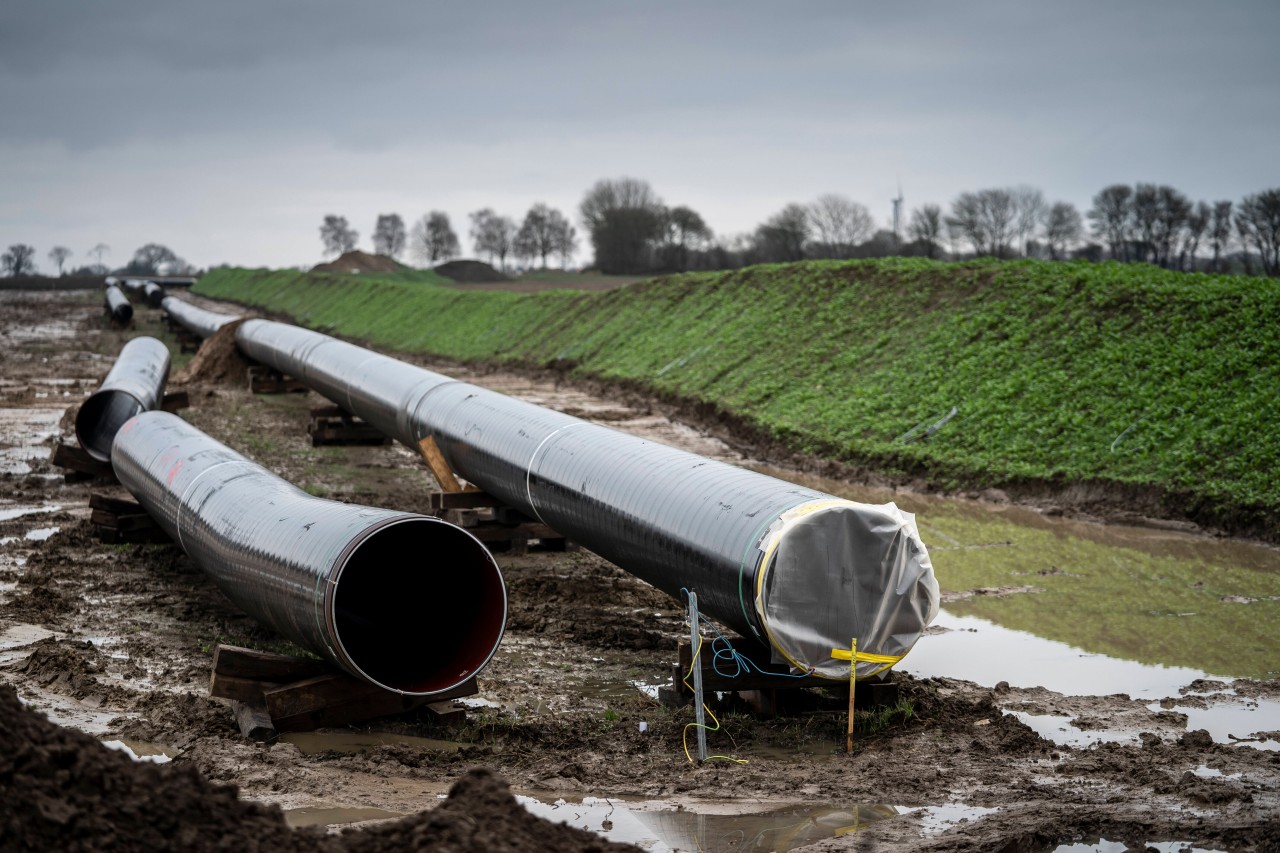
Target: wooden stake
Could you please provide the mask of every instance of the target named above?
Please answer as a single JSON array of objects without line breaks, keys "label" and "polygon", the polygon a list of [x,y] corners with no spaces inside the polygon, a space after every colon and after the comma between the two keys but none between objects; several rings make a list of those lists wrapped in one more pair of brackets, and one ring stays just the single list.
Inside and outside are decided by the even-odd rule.
[{"label": "wooden stake", "polygon": [[847,729],[847,753],[852,753],[855,712],[856,662],[857,662],[856,637],[851,639],[850,656],[850,688]]},{"label": "wooden stake", "polygon": [[428,435],[419,442],[419,450],[443,492],[458,492],[462,491],[461,485],[445,460],[433,436]]}]

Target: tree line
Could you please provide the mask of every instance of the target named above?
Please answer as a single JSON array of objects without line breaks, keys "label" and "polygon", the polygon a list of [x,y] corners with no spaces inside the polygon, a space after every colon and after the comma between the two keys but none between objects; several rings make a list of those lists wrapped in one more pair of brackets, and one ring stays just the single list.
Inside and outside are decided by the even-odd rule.
[{"label": "tree line", "polygon": [[[551,258],[559,258],[562,265],[567,267],[578,247],[577,231],[562,212],[540,202],[532,206],[518,225],[510,218],[496,214],[490,207],[470,213],[470,235],[475,253],[486,256],[505,271],[509,257],[532,267],[537,261],[546,269]],[[461,252],[460,242],[448,215],[442,211],[430,211],[407,230],[400,214],[380,214],[376,220],[372,240],[375,253],[398,259],[407,248],[414,258],[425,265],[432,266],[459,256]],[[338,255],[355,249],[359,235],[345,217],[331,214],[325,216],[319,228],[325,255]]]},{"label": "tree line", "polygon": [[[1151,263],[1178,270],[1280,275],[1280,189],[1269,189],[1234,200],[1194,201],[1172,186],[1143,183],[1110,185],[1097,193],[1083,215],[1070,201],[1049,201],[1039,189],[1026,185],[961,192],[946,209],[931,203],[911,210],[905,222],[878,228],[867,206],[832,192],[807,203],[789,203],[748,233],[718,237],[696,211],[685,205],[667,206],[646,181],[627,177],[597,181],[586,193],[577,211],[593,253],[593,266],[606,273],[637,274],[735,268],[750,264],[828,258],[860,258],[902,255],[947,259],[978,257],[1105,260]],[[566,266],[577,247],[576,232],[563,213],[538,202],[520,224],[487,208],[470,214],[473,249],[505,270],[509,258],[528,268],[557,257]],[[461,246],[445,212],[432,211],[415,224],[408,238],[412,254],[429,265],[458,256]],[[373,238],[375,252],[398,258],[407,243],[404,223],[397,214],[379,215]],[[326,216],[320,232],[328,254],[354,249],[358,236],[343,217]]]},{"label": "tree line", "polygon": [[[56,276],[102,276],[113,274],[136,276],[159,275],[192,275],[198,270],[163,244],[149,243],[137,249],[128,263],[114,270],[102,261],[111,249],[106,243],[99,243],[85,252],[85,258],[93,261],[68,270],[67,261],[75,255],[68,247],[58,245],[49,250],[46,256],[56,269]],[[9,246],[6,252],[0,255],[0,274],[13,277],[40,275],[36,260],[37,250],[29,244],[17,243]]]}]

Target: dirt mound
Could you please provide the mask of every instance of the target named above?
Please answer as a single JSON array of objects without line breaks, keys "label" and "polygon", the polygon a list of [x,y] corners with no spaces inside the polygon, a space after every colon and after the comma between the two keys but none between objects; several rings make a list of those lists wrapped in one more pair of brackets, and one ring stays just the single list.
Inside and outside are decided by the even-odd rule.
[{"label": "dirt mound", "polygon": [[175,385],[199,383],[223,383],[233,380],[243,380],[250,362],[241,355],[236,347],[235,332],[244,320],[238,320],[226,324],[203,342],[195,355],[183,370],[171,377],[171,382]]},{"label": "dirt mound", "polygon": [[397,822],[345,836],[348,850],[358,853],[389,853],[406,850],[448,850],[460,853],[528,853],[564,851],[583,853],[598,851],[637,851],[636,847],[608,842],[591,832],[544,820],[528,812],[517,804],[506,783],[490,770],[476,769],[468,772],[453,786],[448,800],[432,811],[420,813]]},{"label": "dirt mound", "polygon": [[108,749],[86,734],[56,726],[40,715],[24,708],[12,688],[0,688],[0,768],[0,799],[6,804],[0,822],[0,849],[57,849],[89,851],[127,849],[178,850],[265,850],[298,851],[324,849],[322,837],[293,831],[285,823],[279,808],[238,800],[236,788],[210,784],[190,767],[135,762],[122,753]]},{"label": "dirt mound", "polygon": [[345,253],[333,261],[319,264],[312,268],[312,272],[336,272],[357,273],[400,272],[409,268],[387,256],[371,254],[356,250]]},{"label": "dirt mound", "polygon": [[456,260],[434,267],[433,271],[447,278],[460,283],[486,283],[510,281],[511,279],[488,264],[480,261],[472,260]]},{"label": "dirt mound", "polygon": [[[123,850],[185,850],[359,851],[365,853],[419,849],[447,849],[455,851],[568,851],[574,853],[638,849],[608,842],[592,833],[541,819],[517,805],[505,782],[488,769],[471,770],[453,786],[448,800],[436,808],[387,825],[334,837],[288,827],[279,808],[239,799],[237,788],[207,781],[191,766],[137,762],[78,731],[57,726],[38,713],[26,709],[11,686],[0,687],[0,798],[5,807],[0,817],[0,849]],[[76,667],[86,667],[76,649],[49,644],[42,648],[42,660],[71,656]]]}]

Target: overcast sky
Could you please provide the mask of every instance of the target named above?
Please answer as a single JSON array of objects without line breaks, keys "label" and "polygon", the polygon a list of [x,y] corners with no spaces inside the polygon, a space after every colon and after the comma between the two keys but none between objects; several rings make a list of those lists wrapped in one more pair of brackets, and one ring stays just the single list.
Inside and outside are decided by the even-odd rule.
[{"label": "overcast sky", "polygon": [[410,223],[432,209],[445,210],[470,255],[467,213],[487,206],[518,221],[533,202],[544,201],[577,220],[581,197],[598,178],[632,176],[648,180],[665,203],[693,206],[719,235],[746,232],[787,203],[837,191],[867,205],[879,223],[887,223],[900,180],[907,210],[932,202],[947,205],[959,191],[1027,183],[1085,210],[1093,193],[1111,182],[1169,182],[1197,200],[1233,199],[1280,184],[1280,2],[1021,2],[618,2],[548,0],[474,3],[227,0],[9,0],[0,19],[0,245],[32,243],[43,271],[52,245],[68,246],[77,265],[96,242],[111,246],[106,262],[120,266],[144,243],[161,242],[192,263],[280,267],[321,261],[318,227],[325,213],[347,216],[367,251],[377,214],[396,212]]}]

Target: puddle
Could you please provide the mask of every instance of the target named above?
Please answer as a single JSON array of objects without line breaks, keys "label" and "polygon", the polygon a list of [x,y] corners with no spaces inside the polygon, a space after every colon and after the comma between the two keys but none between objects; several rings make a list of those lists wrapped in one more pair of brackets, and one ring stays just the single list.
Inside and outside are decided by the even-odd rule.
[{"label": "puddle", "polygon": [[[1200,678],[1213,677],[1195,669],[1149,665],[1090,653],[1022,631],[1014,631],[975,617],[962,617],[943,611],[933,625],[948,630],[923,637],[899,667],[919,678],[938,676],[969,680],[990,688],[1002,680],[1014,687],[1040,687],[1066,695],[1083,696],[1127,695],[1136,700],[1147,701],[1152,712],[1173,711],[1188,716],[1187,731],[1207,729],[1217,743],[1232,744],[1257,732],[1280,730],[1280,701],[1238,697],[1229,693],[1199,694],[1209,706],[1161,705],[1159,700],[1179,696],[1185,686]],[[1130,742],[1130,731],[1078,730],[1068,724],[1070,718],[1017,713],[1017,717],[1044,737],[1059,744],[1084,745],[1110,740]],[[1280,741],[1267,739],[1239,744],[1267,750],[1280,750]]]},{"label": "puddle", "polygon": [[896,817],[902,811],[891,805],[831,806],[787,806],[753,811],[749,803],[699,803],[692,806],[672,808],[670,803],[628,803],[617,800],[588,797],[578,802],[555,801],[547,804],[529,796],[517,796],[517,800],[529,811],[540,817],[597,833],[610,841],[633,844],[653,853],[672,851],[705,851],[709,853],[735,853],[745,851],[789,851],[822,840],[851,834],[877,821]]},{"label": "puddle", "polygon": [[280,741],[294,744],[305,756],[330,751],[346,753],[355,753],[383,746],[410,746],[426,750],[456,752],[463,748],[463,744],[456,742],[380,732],[357,733],[343,732],[298,732],[281,734]]},{"label": "puddle", "polygon": [[402,818],[405,814],[369,807],[305,807],[284,810],[285,822],[291,827],[296,828],[318,826],[345,825],[374,820],[384,820]]},{"label": "puddle", "polygon": [[27,475],[33,470],[30,461],[49,458],[50,448],[45,442],[50,438],[60,434],[59,423],[64,410],[56,408],[2,408],[0,412],[0,445],[6,445],[0,448],[0,473]]},{"label": "puddle", "polygon": [[[1096,841],[1059,845],[1046,853],[1126,853],[1135,849],[1126,843],[1100,839]],[[1158,853],[1228,853],[1218,848],[1206,848],[1197,846],[1192,842],[1175,841],[1155,842],[1148,841],[1143,844],[1143,851],[1158,851]]]},{"label": "puddle", "polygon": [[962,823],[978,819],[986,815],[997,812],[998,808],[975,807],[962,804],[949,804],[945,805],[902,809],[902,812],[912,814],[921,822],[921,835],[926,837],[940,834]]},{"label": "puddle", "polygon": [[26,533],[24,538],[27,540],[39,541],[43,541],[48,539],[60,530],[60,527],[55,526],[53,527],[32,529]]},{"label": "puddle", "polygon": [[1193,668],[1151,665],[1091,653],[1058,641],[1044,639],[1028,632],[1008,629],[985,619],[958,615],[942,610],[932,627],[948,630],[923,637],[898,667],[920,678],[936,676],[969,680],[990,688],[1002,680],[1016,687],[1042,687],[1065,695],[1104,696],[1124,693],[1135,699],[1155,700],[1178,695],[1179,689],[1206,674]]},{"label": "puddle", "polygon": [[1097,730],[1083,730],[1073,725],[1073,717],[1057,715],[1035,715],[1020,711],[1004,711],[1004,713],[1014,716],[1041,737],[1060,746],[1087,747],[1100,743],[1114,743],[1135,744],[1140,742],[1136,732],[1115,731],[1103,729]]},{"label": "puddle", "polygon": [[600,678],[587,678],[579,688],[583,696],[606,701],[629,698],[638,691],[654,699],[658,699],[658,688],[670,683],[670,675],[653,675],[640,679],[618,681]]},{"label": "puddle", "polygon": [[101,740],[102,745],[111,749],[123,752],[136,761],[161,764],[170,762],[177,754],[176,750],[148,743],[126,739]]},{"label": "puddle", "polygon": [[1201,765],[1190,771],[1193,775],[1202,778],[1212,778],[1230,780],[1238,780],[1244,777],[1242,773],[1225,774],[1220,770],[1203,765]]},{"label": "puddle", "polygon": [[28,653],[25,648],[46,638],[59,636],[56,632],[36,625],[24,624],[13,624],[0,633],[0,667],[5,666],[14,661],[27,657]]},{"label": "puddle", "polygon": [[1207,730],[1216,742],[1270,751],[1280,751],[1280,741],[1267,737],[1254,739],[1257,732],[1280,730],[1280,701],[1229,696],[1208,697],[1210,704],[1207,708],[1174,704],[1168,707],[1155,702],[1148,706],[1153,711],[1172,711],[1187,715],[1187,731],[1202,729]]},{"label": "puddle", "polygon": [[48,513],[57,511],[62,509],[61,505],[56,505],[50,504],[38,507],[34,506],[12,506],[0,508],[0,522],[7,521],[28,515],[40,513]]}]

